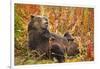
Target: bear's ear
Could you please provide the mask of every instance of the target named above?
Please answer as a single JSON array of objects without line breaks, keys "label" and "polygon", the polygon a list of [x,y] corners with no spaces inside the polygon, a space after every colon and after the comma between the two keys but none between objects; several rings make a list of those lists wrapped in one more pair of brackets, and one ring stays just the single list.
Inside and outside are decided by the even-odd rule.
[{"label": "bear's ear", "polygon": [[32,19],[36,16],[33,15],[31,15],[31,19]]}]

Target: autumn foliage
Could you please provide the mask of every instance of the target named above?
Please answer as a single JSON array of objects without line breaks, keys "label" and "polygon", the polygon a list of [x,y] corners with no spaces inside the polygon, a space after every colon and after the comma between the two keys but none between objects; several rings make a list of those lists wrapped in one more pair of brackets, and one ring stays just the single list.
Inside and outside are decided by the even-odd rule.
[{"label": "autumn foliage", "polygon": [[[31,58],[26,58],[28,54],[27,53],[27,30],[28,24],[30,20],[30,16],[32,15],[36,15],[47,16],[49,20],[49,31],[52,32],[53,32],[62,36],[63,36],[64,33],[68,31],[69,32],[74,36],[75,41],[79,44],[79,48],[81,53],[75,57],[73,58],[68,58],[64,61],[68,62],[72,62],[85,61],[89,61],[94,60],[94,9],[92,8],[75,7],[58,6],[39,5],[25,4],[15,4],[14,7],[14,18],[15,16],[14,23],[14,28],[15,32],[14,30],[15,35],[14,40],[15,38],[15,63],[16,65],[25,64],[34,64],[34,63],[34,60]],[[35,63],[53,63],[53,61],[49,60],[44,60],[36,62]]]}]

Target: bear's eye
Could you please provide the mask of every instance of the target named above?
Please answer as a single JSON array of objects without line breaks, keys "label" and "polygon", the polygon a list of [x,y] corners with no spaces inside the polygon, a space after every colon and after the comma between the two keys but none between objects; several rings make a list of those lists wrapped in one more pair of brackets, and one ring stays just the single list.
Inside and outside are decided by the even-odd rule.
[{"label": "bear's eye", "polygon": [[49,19],[45,18],[46,21],[49,21],[47,20]]},{"label": "bear's eye", "polygon": [[44,20],[47,21],[48,21],[48,18],[47,17],[43,17]]}]

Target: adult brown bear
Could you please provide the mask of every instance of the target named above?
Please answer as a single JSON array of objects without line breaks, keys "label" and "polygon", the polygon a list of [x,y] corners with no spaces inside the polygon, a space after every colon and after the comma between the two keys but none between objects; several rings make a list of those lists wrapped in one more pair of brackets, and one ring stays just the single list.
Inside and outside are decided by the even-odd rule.
[{"label": "adult brown bear", "polygon": [[[51,58],[55,57],[58,61],[59,62],[64,62],[64,54],[65,48],[63,47],[63,43],[67,43],[65,41],[66,39],[62,41],[62,38],[64,37],[61,37],[53,33],[50,33],[48,29],[48,21],[47,17],[43,16],[31,16],[31,20],[28,26],[28,38],[29,36],[28,40],[29,38],[28,45],[30,50],[35,50],[41,54],[45,54],[43,53],[47,54],[43,56],[49,57],[53,57]],[[56,39],[54,41],[52,38],[52,37]],[[51,53],[56,53],[54,55]],[[52,41],[52,43],[49,42]],[[59,56],[60,55],[62,56]]]},{"label": "adult brown bear", "polygon": [[41,54],[46,53],[48,52],[49,46],[49,40],[50,34],[48,30],[48,21],[47,17],[43,16],[37,16],[39,15],[35,16],[32,15],[31,18],[31,20],[29,24],[28,25],[28,45],[30,50],[35,50]]}]

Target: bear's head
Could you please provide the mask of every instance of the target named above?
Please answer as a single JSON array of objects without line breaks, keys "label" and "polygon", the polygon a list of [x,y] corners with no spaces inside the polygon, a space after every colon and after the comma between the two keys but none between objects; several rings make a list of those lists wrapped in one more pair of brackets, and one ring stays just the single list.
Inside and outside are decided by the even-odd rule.
[{"label": "bear's head", "polygon": [[36,31],[41,31],[46,29],[47,31],[48,27],[48,18],[44,16],[38,16],[40,15],[35,16],[31,15],[31,20],[28,27],[28,31],[32,30],[33,29],[38,30]]},{"label": "bear's head", "polygon": [[70,33],[68,32],[67,31],[64,35],[65,38],[69,41],[74,41],[74,39]]}]

